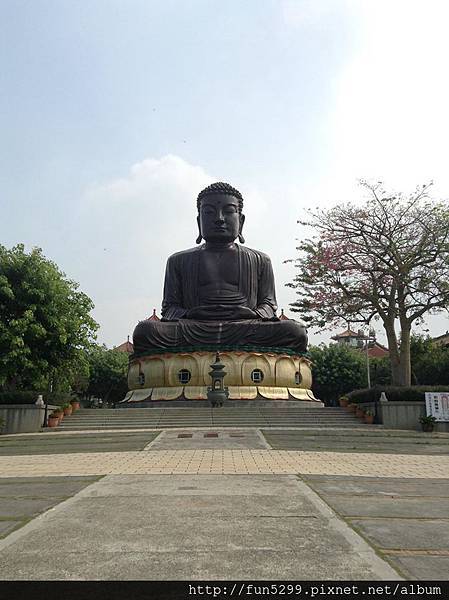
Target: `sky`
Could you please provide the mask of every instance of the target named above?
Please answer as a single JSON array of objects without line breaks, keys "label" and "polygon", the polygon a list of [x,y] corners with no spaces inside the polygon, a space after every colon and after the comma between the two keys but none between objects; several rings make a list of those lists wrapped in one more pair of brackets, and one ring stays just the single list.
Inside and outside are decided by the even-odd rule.
[{"label": "sky", "polygon": [[[446,199],[449,194],[447,159],[449,85],[447,75],[449,4],[443,0],[226,0],[88,0],[0,0],[0,244],[8,247],[23,242],[28,250],[36,245],[91,297],[95,305],[93,316],[100,325],[98,340],[110,347],[123,343],[139,321],[160,310],[165,263],[170,254],[196,245],[196,195],[212,181],[226,181],[243,192],[246,245],[270,254],[275,272],[278,304],[290,318],[289,304],[295,300],[294,290],[285,286],[295,276],[294,265],[282,262],[295,256],[296,241],[311,234],[296,223],[310,208],[360,200],[359,178],[384,182],[387,189],[411,191],[419,184],[434,180],[433,196]],[[427,328],[434,337],[449,329],[446,314],[427,320]],[[311,332],[310,342],[328,341],[330,334]],[[378,325],[379,341],[386,339]]]}]

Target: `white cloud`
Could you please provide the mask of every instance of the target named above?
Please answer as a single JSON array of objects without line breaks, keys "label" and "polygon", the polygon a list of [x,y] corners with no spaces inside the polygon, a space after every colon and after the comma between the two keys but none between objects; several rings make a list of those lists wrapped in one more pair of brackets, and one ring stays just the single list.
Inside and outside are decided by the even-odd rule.
[{"label": "white cloud", "polygon": [[174,252],[195,245],[196,232],[196,198],[199,191],[212,182],[213,178],[200,167],[190,164],[178,156],[168,155],[158,159],[148,158],[132,166],[127,176],[89,188],[82,199],[78,230],[89,247],[90,260],[80,265],[80,279],[86,289],[96,290],[94,315],[101,324],[100,339],[110,345],[118,345],[130,334],[138,321],[149,316],[154,306],[160,312],[166,258]]}]

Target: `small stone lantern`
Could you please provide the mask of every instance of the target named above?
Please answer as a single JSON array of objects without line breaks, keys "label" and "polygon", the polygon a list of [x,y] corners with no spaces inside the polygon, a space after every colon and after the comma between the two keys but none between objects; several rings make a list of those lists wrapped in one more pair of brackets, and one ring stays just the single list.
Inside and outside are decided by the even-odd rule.
[{"label": "small stone lantern", "polygon": [[224,378],[227,373],[224,370],[224,364],[220,362],[219,352],[217,352],[215,362],[209,366],[211,366],[211,370],[209,374],[212,380],[212,385],[207,387],[207,397],[212,407],[222,406],[225,400],[227,400],[229,393],[228,388],[224,386]]}]

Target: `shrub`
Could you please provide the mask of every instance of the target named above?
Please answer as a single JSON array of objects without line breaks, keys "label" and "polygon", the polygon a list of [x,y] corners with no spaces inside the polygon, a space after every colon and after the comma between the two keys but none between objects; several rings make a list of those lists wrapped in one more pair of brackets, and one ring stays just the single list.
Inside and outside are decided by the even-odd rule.
[{"label": "shrub", "polygon": [[[39,391],[21,390],[15,390],[13,391],[0,391],[0,405],[5,404],[35,404],[39,394],[43,393]],[[48,404],[59,405],[68,404],[73,397],[73,396],[67,393],[55,392],[52,393],[48,392],[44,392],[43,395],[44,399]]]},{"label": "shrub", "polygon": [[346,394],[351,402],[357,404],[367,402],[375,402],[379,400],[382,392],[386,394],[388,401],[425,401],[425,392],[443,392],[448,391],[449,386],[426,386],[412,386],[408,387],[394,386],[380,386],[367,389],[358,389]]},{"label": "shrub", "polygon": [[366,366],[363,354],[339,344],[331,344],[328,346],[314,346],[310,347],[309,352],[312,362],[312,369],[313,379],[312,388],[316,397],[322,400],[327,404],[334,404],[340,396],[352,389],[359,387],[366,383]]},{"label": "shrub", "polygon": [[0,405],[11,404],[35,404],[37,400],[38,396],[38,392],[34,391],[2,391],[0,394]]}]

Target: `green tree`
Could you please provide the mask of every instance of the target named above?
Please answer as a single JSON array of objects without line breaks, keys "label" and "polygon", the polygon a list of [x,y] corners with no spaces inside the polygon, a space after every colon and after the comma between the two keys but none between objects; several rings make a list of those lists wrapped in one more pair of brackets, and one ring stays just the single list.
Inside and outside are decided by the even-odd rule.
[{"label": "green tree", "polygon": [[89,297],[78,289],[78,284],[66,278],[56,264],[46,258],[40,249],[35,248],[29,253],[25,252],[23,244],[10,249],[0,246],[0,388],[43,388],[53,379],[57,380],[75,373],[84,351],[90,346],[98,326],[90,315],[93,305]]},{"label": "green tree", "polygon": [[411,358],[413,382],[418,385],[449,385],[449,348],[436,344],[427,336],[423,336],[413,335],[411,339]]},{"label": "green tree", "polygon": [[431,200],[428,194],[429,186],[421,186],[409,197],[387,194],[380,184],[372,185],[362,181],[362,185],[368,196],[363,205],[343,204],[328,210],[309,211],[310,219],[301,223],[315,228],[316,236],[303,241],[298,248],[300,255],[296,262],[298,274],[290,285],[296,289],[298,298],[292,305],[292,310],[300,312],[305,322],[316,327],[336,326],[348,321],[369,324],[372,318],[381,319],[387,336],[392,374],[392,384],[410,386],[411,380],[410,339],[413,324],[422,321],[424,315],[449,308],[449,203]]},{"label": "green tree", "polygon": [[370,368],[370,377],[372,386],[382,386],[391,385],[391,365],[389,355],[381,358],[370,358],[369,362]]},{"label": "green tree", "polygon": [[89,382],[87,388],[87,395],[100,398],[105,402],[114,403],[123,399],[126,394],[128,389],[127,380],[128,362],[129,362],[128,354],[114,349],[108,350],[105,345],[92,347],[88,354],[89,370]]},{"label": "green tree", "polygon": [[309,351],[312,362],[312,366],[313,382],[312,386],[315,396],[327,404],[334,404],[338,397],[354,389],[366,387],[367,383],[366,364],[364,354],[357,350],[348,348],[339,344],[331,344],[328,346],[323,345],[317,346],[310,346]]}]

